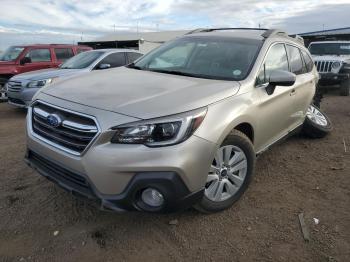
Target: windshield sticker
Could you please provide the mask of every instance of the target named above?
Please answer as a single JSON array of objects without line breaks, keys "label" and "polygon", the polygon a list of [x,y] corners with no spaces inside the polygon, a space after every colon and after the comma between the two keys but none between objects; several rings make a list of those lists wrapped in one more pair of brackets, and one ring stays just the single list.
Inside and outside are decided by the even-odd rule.
[{"label": "windshield sticker", "polygon": [[339,49],[343,49],[350,50],[350,45],[344,45],[339,47],[341,48]]},{"label": "windshield sticker", "polygon": [[234,70],[233,73],[234,76],[240,76],[242,72],[240,71],[242,70]]}]

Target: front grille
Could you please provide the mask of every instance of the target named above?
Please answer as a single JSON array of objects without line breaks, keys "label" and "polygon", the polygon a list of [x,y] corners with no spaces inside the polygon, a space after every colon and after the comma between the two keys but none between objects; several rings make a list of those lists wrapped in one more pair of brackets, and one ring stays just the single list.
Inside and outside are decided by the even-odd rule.
[{"label": "front grille", "polygon": [[[97,135],[98,131],[98,126],[94,119],[89,116],[74,112],[44,103],[40,102],[36,102],[32,107],[32,127],[33,133],[37,135],[42,139],[51,144],[70,153],[78,155],[82,153]],[[57,120],[54,124],[48,120],[53,116]]]},{"label": "front grille", "polygon": [[32,151],[28,151],[27,157],[27,161],[36,168],[37,168],[40,173],[52,181],[57,183],[64,188],[70,191],[75,191],[86,197],[95,198],[95,194],[93,192],[89,183],[86,178],[82,175],[76,173],[66,169],[59,165],[47,159]]},{"label": "front grille", "polygon": [[334,61],[316,61],[315,64],[318,72],[322,73],[326,73],[331,72],[332,68],[332,63],[333,65]]},{"label": "front grille", "polygon": [[7,90],[13,92],[18,92],[20,91],[22,87],[22,83],[17,81],[8,81],[7,84]]}]

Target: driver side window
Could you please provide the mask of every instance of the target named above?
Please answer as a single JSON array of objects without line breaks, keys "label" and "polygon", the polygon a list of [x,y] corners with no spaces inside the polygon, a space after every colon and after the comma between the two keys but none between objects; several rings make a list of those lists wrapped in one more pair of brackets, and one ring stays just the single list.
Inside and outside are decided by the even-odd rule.
[{"label": "driver side window", "polygon": [[271,47],[267,55],[264,63],[261,68],[256,81],[256,86],[261,85],[269,82],[270,75],[273,70],[278,70],[289,71],[288,60],[285,45],[281,43],[282,44],[277,44]]}]

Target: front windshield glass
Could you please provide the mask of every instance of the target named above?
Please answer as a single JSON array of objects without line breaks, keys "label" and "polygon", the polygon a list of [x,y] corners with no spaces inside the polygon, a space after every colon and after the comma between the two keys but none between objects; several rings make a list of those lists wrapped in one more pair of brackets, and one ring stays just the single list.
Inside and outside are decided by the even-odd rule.
[{"label": "front windshield glass", "polygon": [[94,61],[101,56],[104,52],[94,51],[91,52],[87,51],[88,52],[83,52],[71,58],[65,62],[59,67],[62,69],[82,69],[87,67],[91,65]]},{"label": "front windshield glass", "polygon": [[11,46],[0,56],[0,60],[3,61],[15,61],[24,49],[24,47],[21,47]]},{"label": "front windshield glass", "polygon": [[163,45],[142,58],[130,66],[140,70],[146,70],[164,73],[182,75],[203,78],[223,80],[242,80],[248,75],[252,65],[263,41],[258,40],[234,38],[216,37],[194,37],[185,37],[168,43]]},{"label": "front windshield glass", "polygon": [[309,48],[311,54],[314,55],[350,55],[350,43],[320,43],[318,44],[311,44]]}]

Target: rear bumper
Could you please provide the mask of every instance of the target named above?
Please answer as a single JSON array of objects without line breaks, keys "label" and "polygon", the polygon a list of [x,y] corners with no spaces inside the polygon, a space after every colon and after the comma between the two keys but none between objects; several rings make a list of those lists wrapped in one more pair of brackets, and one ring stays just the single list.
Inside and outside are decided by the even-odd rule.
[{"label": "rear bumper", "polygon": [[[25,159],[26,163],[45,177],[76,196],[81,196],[96,201],[99,205],[100,209],[105,210],[112,210],[118,212],[138,210],[149,212],[158,212],[165,213],[183,210],[190,207],[199,201],[203,197],[204,189],[191,193],[179,175],[174,172],[139,172],[134,175],[122,193],[115,195],[106,195],[99,193],[85,174],[79,174],[63,167],[51,159],[42,156],[28,149]],[[140,194],[142,190],[149,187],[154,188],[158,190],[164,195],[165,203],[162,207],[157,209],[145,207],[144,205],[140,205]]]}]

